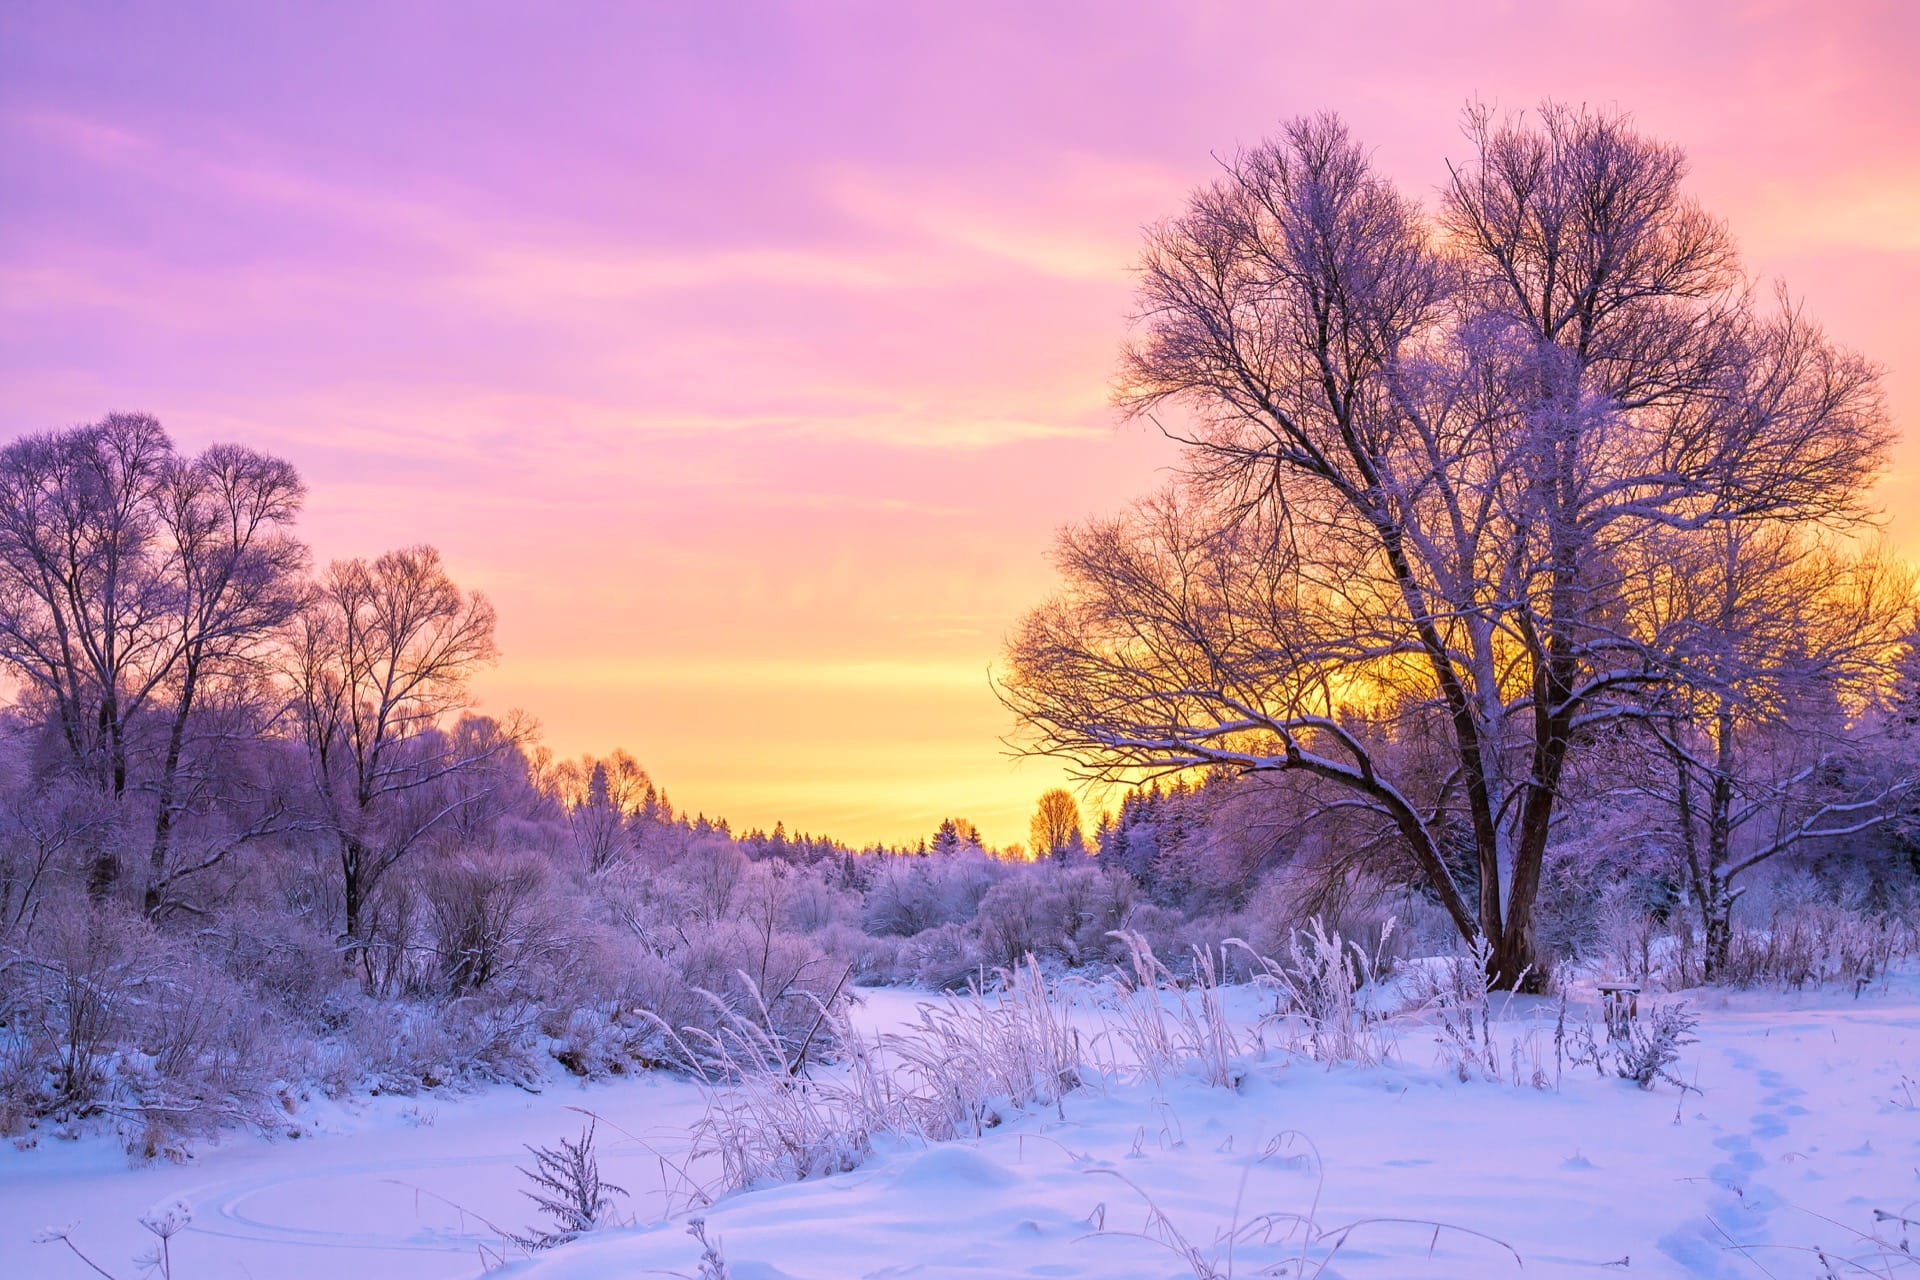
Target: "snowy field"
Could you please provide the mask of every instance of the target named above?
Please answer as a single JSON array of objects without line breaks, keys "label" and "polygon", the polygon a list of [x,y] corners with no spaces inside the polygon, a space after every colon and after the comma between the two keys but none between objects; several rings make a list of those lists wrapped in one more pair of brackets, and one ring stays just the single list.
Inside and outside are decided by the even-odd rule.
[{"label": "snowy field", "polygon": [[[1556,1088],[1514,1086],[1506,1058],[1554,1070],[1551,1005],[1493,1026],[1508,1081],[1462,1080],[1442,1063],[1430,1026],[1397,1025],[1386,1065],[1328,1067],[1272,1051],[1238,1059],[1238,1087],[1209,1087],[1193,1071],[1155,1081],[1111,1069],[1054,1105],[1015,1114],[977,1139],[932,1145],[883,1139],[872,1158],[849,1174],[725,1195],[700,1211],[735,1280],[993,1276],[1145,1278],[1308,1274],[1341,1277],[1920,1275],[1920,1266],[1873,1241],[1897,1246],[1913,1203],[1920,1198],[1920,981],[1910,974],[1863,992],[1693,993],[1701,1026],[1674,1069],[1697,1093],[1566,1069]],[[506,1087],[458,1097],[371,1098],[302,1115],[302,1138],[235,1137],[184,1164],[129,1168],[117,1144],[101,1136],[0,1150],[0,1277],[93,1275],[59,1243],[31,1243],[46,1226],[73,1224],[72,1238],[115,1277],[141,1275],[133,1258],[151,1243],[137,1216],[176,1197],[190,1202],[194,1221],[172,1241],[173,1276],[292,1280],[472,1277],[504,1252],[517,1280],[590,1280],[702,1272],[678,1167],[707,1102],[690,1082],[659,1075],[588,1087],[560,1078],[538,1095]],[[528,1259],[500,1239],[536,1224],[522,1189],[523,1144],[551,1145],[584,1123],[576,1107],[599,1114],[602,1175],[632,1193],[621,1208],[636,1224]],[[924,995],[874,991],[858,1014],[868,1029],[904,1025]],[[1250,990],[1227,990],[1228,1014],[1249,1028],[1267,1000]],[[1074,1014],[1095,1037],[1098,1014]]]}]

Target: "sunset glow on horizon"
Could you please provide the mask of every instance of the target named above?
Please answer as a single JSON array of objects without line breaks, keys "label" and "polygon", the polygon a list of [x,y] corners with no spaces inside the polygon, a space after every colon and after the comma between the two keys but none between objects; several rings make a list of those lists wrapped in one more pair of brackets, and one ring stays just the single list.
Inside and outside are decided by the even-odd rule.
[{"label": "sunset glow on horizon", "polygon": [[1358,5],[1294,12],[1272,5],[859,5],[318,8],[299,14],[240,4],[144,8],[14,3],[0,13],[0,425],[6,438],[133,410],[155,413],[185,448],[236,439],[290,459],[311,488],[301,531],[321,562],[426,541],[499,608],[501,661],[480,682],[486,712],[526,708],[556,755],[629,749],[682,809],[753,826],[911,844],[949,815],[973,819],[992,844],[1024,840],[1035,799],[1065,774],[1006,753],[1012,723],[988,684],[1006,630],[1052,589],[1052,531],[1157,487],[1178,454],[1149,427],[1120,424],[1108,401],[1143,226],[1173,213],[1225,155],[1303,112],[1338,111],[1404,189],[1429,196],[1464,149],[1458,119],[1469,98],[1520,110],[1547,98],[1617,105],[1692,157],[1691,191],[1734,230],[1756,280],[1783,279],[1832,335],[1881,364],[1900,445],[1878,497],[1895,547],[1920,554],[1920,97],[1911,86],[1920,16],[1897,2],[1826,9],[1790,4]]}]

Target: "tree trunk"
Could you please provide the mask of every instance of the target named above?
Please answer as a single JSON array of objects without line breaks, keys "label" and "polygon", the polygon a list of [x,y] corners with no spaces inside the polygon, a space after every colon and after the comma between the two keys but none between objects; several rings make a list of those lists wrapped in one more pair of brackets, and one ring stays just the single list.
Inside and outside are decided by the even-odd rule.
[{"label": "tree trunk", "polygon": [[1705,932],[1705,945],[1703,957],[1703,976],[1707,982],[1716,981],[1723,975],[1729,960],[1732,928],[1731,923],[1732,896],[1723,894],[1721,900],[1703,909]]},{"label": "tree trunk", "polygon": [[173,720],[157,787],[155,824],[144,910],[150,919],[161,911],[174,820],[179,766],[183,753],[184,737],[195,691],[196,675],[193,665],[189,664],[183,683],[182,693]]},{"label": "tree trunk", "polygon": [[342,834],[340,851],[345,917],[343,939],[346,966],[350,969],[364,950],[363,928],[365,851],[360,841],[354,836]]}]

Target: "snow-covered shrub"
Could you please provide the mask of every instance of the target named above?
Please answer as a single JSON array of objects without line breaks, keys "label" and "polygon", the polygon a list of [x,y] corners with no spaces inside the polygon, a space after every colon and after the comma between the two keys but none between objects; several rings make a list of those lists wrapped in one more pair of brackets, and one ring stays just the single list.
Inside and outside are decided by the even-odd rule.
[{"label": "snow-covered shrub", "polygon": [[30,952],[14,954],[7,963],[9,1017],[0,1038],[0,1110],[15,1129],[44,1116],[110,1118],[135,1155],[180,1154],[186,1140],[224,1126],[259,1121],[267,1111],[268,1082],[287,1069],[284,1028],[247,988],[189,945],[112,904],[89,904],[76,898],[55,903],[39,920]]},{"label": "snow-covered shrub", "polygon": [[849,933],[858,931],[862,908],[861,895],[850,889],[828,883],[823,870],[816,868],[794,868],[789,871],[784,924],[788,928],[805,934],[833,930]]},{"label": "snow-covered shrub", "polygon": [[814,1027],[816,1008],[848,974],[849,966],[831,957],[810,936],[765,931],[738,923],[701,931],[677,946],[638,957],[626,990],[629,1003],[658,1029],[647,1045],[648,1054],[684,1067],[696,1065],[685,1060],[678,1037],[715,1034],[733,1018],[746,1018],[782,1044],[797,1045]]},{"label": "snow-covered shrub", "polygon": [[674,897],[676,910],[683,918],[702,925],[717,924],[732,917],[736,897],[749,877],[751,864],[744,853],[730,840],[714,837],[697,842],[687,855],[672,864],[660,878]]},{"label": "snow-covered shrub", "polygon": [[1658,920],[1643,884],[1628,880],[1605,881],[1595,897],[1590,954],[1606,976],[1648,985],[1655,980],[1656,974],[1669,958],[1671,931]]},{"label": "snow-covered shrub", "polygon": [[1697,1042],[1693,1034],[1699,1019],[1689,1010],[1686,1000],[1643,1005],[1635,1017],[1620,1021],[1618,1028],[1603,1039],[1595,1037],[1590,1027],[1579,1028],[1573,1038],[1570,1062],[1592,1066],[1603,1078],[1610,1069],[1620,1079],[1632,1080],[1644,1089],[1652,1089],[1657,1081],[1664,1080],[1685,1092],[1693,1087],[1670,1070],[1680,1057],[1682,1048]]},{"label": "snow-covered shrub", "polygon": [[1692,1032],[1698,1027],[1698,1017],[1690,1012],[1685,1000],[1651,1005],[1627,1024],[1627,1035],[1616,1043],[1616,1070],[1621,1077],[1635,1081],[1642,1089],[1651,1089],[1656,1081],[1663,1079],[1684,1090],[1690,1087],[1669,1070],[1680,1057],[1680,1048],[1697,1042]]},{"label": "snow-covered shrub", "polygon": [[237,981],[245,983],[259,1000],[295,1026],[318,1036],[336,1028],[344,1017],[343,1009],[357,987],[344,967],[341,951],[334,937],[315,927],[309,919],[248,902],[203,922],[195,931],[195,948]]},{"label": "snow-covered shrub", "polygon": [[543,861],[531,855],[475,851],[430,864],[419,879],[431,931],[431,941],[441,992],[452,997],[494,986],[514,991],[546,988],[550,975],[544,971],[563,964],[573,949],[563,924],[565,908],[547,891],[551,873]]},{"label": "snow-covered shrub", "polygon": [[1069,965],[1121,959],[1126,951],[1110,935],[1127,927],[1136,905],[1137,888],[1126,874],[1087,863],[1066,866],[1051,861],[1017,867],[983,896],[974,922],[982,958],[991,967],[1009,967],[1029,955],[1060,959]]},{"label": "snow-covered shrub", "polygon": [[941,925],[913,936],[907,943],[907,953],[911,963],[911,977],[915,985],[934,990],[962,989],[982,973],[985,963],[972,930],[967,926],[956,922]]},{"label": "snow-covered shrub", "polygon": [[383,881],[363,909],[361,935],[351,950],[363,986],[370,995],[390,999],[425,999],[436,993],[438,986],[430,926],[422,897],[412,880],[392,875]]},{"label": "snow-covered shrub", "polygon": [[1361,948],[1375,967],[1374,977],[1385,978],[1404,953],[1399,913],[1418,899],[1366,872],[1345,871],[1335,876],[1316,868],[1284,865],[1259,881],[1231,922],[1234,933],[1258,956],[1278,956],[1288,953],[1300,931],[1317,920],[1322,928]]},{"label": "snow-covered shrub", "polygon": [[13,1018],[8,1016],[5,1026],[0,1028],[0,1137],[11,1137],[21,1132],[38,1114],[45,1066],[27,1037],[14,1028]]},{"label": "snow-covered shrub", "polygon": [[336,1040],[341,1049],[329,1073],[341,1090],[358,1089],[405,1094],[450,1083],[459,1077],[455,1045],[437,1006],[378,1000],[364,1000],[356,1004]]},{"label": "snow-covered shrub", "polygon": [[119,1090],[139,1123],[138,1133],[130,1133],[130,1149],[145,1158],[185,1154],[186,1144],[234,1124],[261,1123],[272,1112],[268,1085],[289,1072],[284,1024],[261,1006],[250,990],[199,958],[181,958],[179,978],[149,1008],[133,1048],[123,1055]]},{"label": "snow-covered shrub", "polygon": [[809,935],[823,952],[845,965],[851,966],[853,982],[858,985],[872,986],[897,985],[912,982],[913,974],[909,960],[910,940],[892,936],[872,938],[854,925],[835,923]]},{"label": "snow-covered shrub", "polygon": [[654,1042],[658,1029],[647,1019],[629,1016],[625,1005],[616,1000],[600,1004],[577,1006],[567,1010],[547,1010],[551,1056],[569,1072],[591,1080],[624,1073],[635,1066],[653,1065],[656,1059],[649,1059],[647,1047]]},{"label": "snow-covered shrub", "polygon": [[110,1072],[132,1032],[143,991],[150,998],[168,977],[155,931],[135,916],[110,909],[92,910],[82,901],[70,901],[43,920],[35,951],[19,965],[28,980],[22,1002],[26,1028],[50,1070],[44,1089],[47,1105],[88,1114],[110,1089]]},{"label": "snow-covered shrub", "polygon": [[1126,963],[1130,956],[1130,944],[1112,933],[1117,933],[1140,939],[1147,944],[1154,954],[1170,966],[1183,967],[1194,945],[1201,939],[1212,942],[1235,932],[1208,921],[1190,921],[1172,910],[1151,902],[1136,902],[1130,908],[1122,925],[1107,936],[1105,959],[1112,964]]},{"label": "snow-covered shrub", "polygon": [[1071,925],[1066,915],[1066,904],[1049,879],[1036,872],[1026,872],[1000,882],[987,891],[981,900],[975,923],[980,958],[994,968],[1015,965],[1027,956],[1062,956],[1068,947]]},{"label": "snow-covered shrub", "polygon": [[332,1092],[361,1089],[402,1094],[477,1082],[532,1083],[546,1068],[540,1006],[528,1000],[487,997],[465,997],[453,1000],[408,1002],[363,1000],[355,1004],[344,1027],[323,1044],[316,1058],[316,1073]]},{"label": "snow-covered shrub", "polygon": [[868,933],[912,936],[944,924],[971,922],[988,890],[1010,870],[977,850],[948,855],[886,858],[873,871],[863,910],[863,924]]},{"label": "snow-covered shrub", "polygon": [[1068,959],[1075,964],[1119,961],[1127,949],[1114,935],[1124,931],[1139,931],[1135,926],[1148,905],[1140,901],[1137,883],[1120,871],[1079,864],[1059,872],[1060,892],[1067,905],[1067,917],[1073,928],[1069,936]]},{"label": "snow-covered shrub", "polygon": [[863,926],[868,933],[881,936],[912,936],[948,922],[943,905],[938,901],[925,860],[891,859],[875,870],[863,904]]},{"label": "snow-covered shrub", "polygon": [[71,896],[78,851],[87,842],[110,837],[114,810],[95,790],[75,781],[57,778],[45,781],[8,777],[0,787],[0,955],[21,953],[33,947],[35,926],[43,907],[59,910],[59,899]]},{"label": "snow-covered shrub", "polygon": [[1733,986],[1771,986],[1798,989],[1812,983],[1835,982],[1861,986],[1882,975],[1895,960],[1914,953],[1917,941],[1911,923],[1893,914],[1869,911],[1814,898],[1804,883],[1776,890],[1774,907],[1764,924],[1736,923],[1729,940],[1727,961],[1716,978]]},{"label": "snow-covered shrub", "polygon": [[452,1080],[508,1081],[529,1086],[538,1080],[545,1069],[539,1034],[541,1006],[531,999],[470,996],[449,1001],[441,1011],[451,1059]]}]

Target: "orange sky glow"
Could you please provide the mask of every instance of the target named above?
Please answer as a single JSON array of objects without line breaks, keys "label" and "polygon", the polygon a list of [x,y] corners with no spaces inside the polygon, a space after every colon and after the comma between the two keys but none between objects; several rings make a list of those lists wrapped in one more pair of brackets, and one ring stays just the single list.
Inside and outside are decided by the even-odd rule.
[{"label": "orange sky glow", "polygon": [[994,844],[1023,840],[1036,797],[1064,777],[1054,764],[1009,760],[988,673],[1015,618],[1049,591],[1052,531],[1156,487],[1175,452],[1147,428],[1120,425],[1107,403],[1142,225],[1173,212],[1223,155],[1303,111],[1337,110],[1408,190],[1430,194],[1464,150],[1458,116],[1468,98],[1521,109],[1545,97],[1618,106],[1692,155],[1692,190],[1736,231],[1756,277],[1782,278],[1836,337],[1882,363],[1902,442],[1880,497],[1895,546],[1920,553],[1920,167],[1920,10],[1902,3],[1028,4],[917,5],[874,4],[517,6],[6,5],[0,12],[0,436],[74,424],[120,409],[154,412],[186,447],[235,438],[294,460],[312,487],[302,531],[321,560],[427,540],[499,606],[502,660],[479,684],[486,711],[527,708],[559,755],[627,747],[685,809],[753,825],[911,844],[951,814],[972,818]]}]

